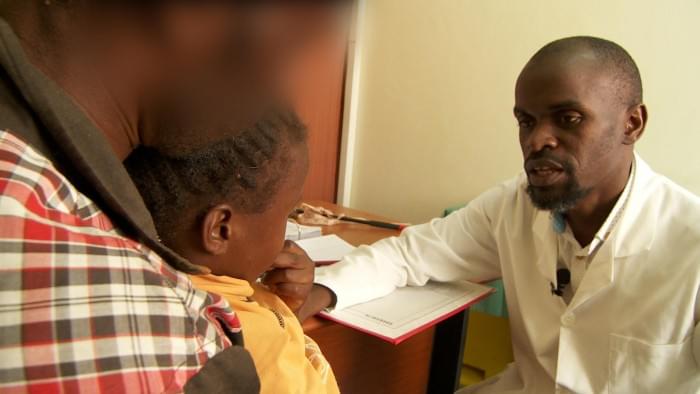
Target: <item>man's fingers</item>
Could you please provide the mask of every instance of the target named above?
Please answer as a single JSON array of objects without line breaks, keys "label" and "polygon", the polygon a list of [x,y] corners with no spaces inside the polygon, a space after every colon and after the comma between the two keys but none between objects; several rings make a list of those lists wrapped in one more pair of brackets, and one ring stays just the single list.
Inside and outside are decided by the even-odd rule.
[{"label": "man's fingers", "polygon": [[283,283],[288,281],[287,276],[287,270],[276,269],[271,271],[267,272],[262,279],[262,283],[270,287],[274,286],[278,283]]},{"label": "man's fingers", "polygon": [[300,255],[294,254],[292,253],[282,252],[274,259],[272,267],[275,268],[284,268],[299,269],[305,267],[305,263]]},{"label": "man's fingers", "polygon": [[307,268],[313,264],[306,252],[293,242],[291,241],[286,241],[282,251],[275,259],[273,263],[273,268],[284,268],[303,269]]},{"label": "man's fingers", "polygon": [[299,255],[306,255],[306,252],[293,241],[289,240],[285,240],[285,241],[284,245],[282,249],[282,253],[294,254]]},{"label": "man's fingers", "polygon": [[275,294],[283,298],[297,298],[301,295],[306,296],[310,291],[314,284],[309,283],[305,284],[293,283],[280,283],[275,286]]},{"label": "man's fingers", "polygon": [[265,274],[263,279],[263,283],[269,286],[281,283],[304,283],[313,282],[314,278],[314,270],[292,269],[275,269]]}]

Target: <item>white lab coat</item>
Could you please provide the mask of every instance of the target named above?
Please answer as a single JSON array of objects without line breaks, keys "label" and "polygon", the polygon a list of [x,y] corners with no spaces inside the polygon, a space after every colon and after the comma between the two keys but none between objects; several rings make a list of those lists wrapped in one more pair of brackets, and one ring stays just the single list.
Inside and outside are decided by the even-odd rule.
[{"label": "white lab coat", "polygon": [[409,228],[400,236],[363,247],[336,265],[318,269],[316,281],[335,290],[338,309],[385,295],[400,286],[420,286],[429,281],[480,280],[502,277],[509,311],[515,362],[492,384],[480,388],[477,392],[498,393],[695,393],[700,391],[700,198],[655,173],[637,156],[637,173],[628,204],[610,239],[606,241],[589,266],[571,303],[567,305],[550,291],[550,283],[556,283],[557,243],[549,213],[535,209],[525,191],[526,181],[524,174],[485,193],[463,209],[447,217]]}]

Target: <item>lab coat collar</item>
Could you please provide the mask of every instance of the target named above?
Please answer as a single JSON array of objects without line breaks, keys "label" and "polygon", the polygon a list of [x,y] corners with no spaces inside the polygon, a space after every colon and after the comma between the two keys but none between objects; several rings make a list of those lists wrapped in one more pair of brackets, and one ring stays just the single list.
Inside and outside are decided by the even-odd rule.
[{"label": "lab coat collar", "polygon": [[[617,258],[634,255],[649,249],[655,235],[657,215],[643,211],[652,191],[652,184],[655,175],[647,163],[645,162],[635,152],[636,164],[636,178],[633,184],[629,200],[615,231],[617,236],[613,237],[613,256]],[[552,226],[550,211],[536,210],[534,218],[533,230],[539,242],[549,243],[557,240]],[[543,248],[538,246],[538,251]]]},{"label": "lab coat collar", "polygon": [[[644,211],[645,204],[648,199],[654,174],[650,167],[635,153],[636,163],[636,178],[632,186],[630,198],[618,225],[611,237],[603,246],[591,264],[570,306],[575,308],[589,298],[599,290],[613,282],[614,274],[614,259],[634,255],[649,249],[655,235],[656,223],[656,215]],[[535,247],[538,256],[537,265],[542,275],[552,284],[556,284],[557,258],[557,243],[556,234],[552,226],[551,215],[548,211],[536,210],[533,225],[533,230],[536,242]]]},{"label": "lab coat collar", "polygon": [[630,199],[611,241],[613,245],[613,258],[620,258],[635,255],[649,250],[656,235],[658,215],[654,212],[649,212],[649,206],[648,201],[653,198],[655,173],[639,155],[635,153],[636,163],[636,179],[632,187]]}]

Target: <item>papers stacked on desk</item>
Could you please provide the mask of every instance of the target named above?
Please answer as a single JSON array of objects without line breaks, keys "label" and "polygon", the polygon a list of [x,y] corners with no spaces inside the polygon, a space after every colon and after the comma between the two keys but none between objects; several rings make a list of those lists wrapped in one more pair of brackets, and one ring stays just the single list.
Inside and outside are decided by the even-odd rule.
[{"label": "papers stacked on desk", "polygon": [[325,265],[339,261],[347,254],[353,251],[355,247],[334,234],[323,236],[321,227],[301,225],[288,220],[286,230],[285,239],[295,241],[298,246],[305,250],[309,257],[318,265]]},{"label": "papers stacked on desk", "polygon": [[385,297],[338,311],[322,312],[320,316],[377,337],[396,345],[413,336],[462,311],[484,298],[495,290],[489,287],[464,281],[463,282],[445,283],[431,282],[422,287],[408,287],[400,288]]},{"label": "papers stacked on desk", "polygon": [[294,241],[311,238],[318,237],[322,236],[322,229],[321,227],[301,225],[291,221],[288,221],[286,227],[285,239]]}]

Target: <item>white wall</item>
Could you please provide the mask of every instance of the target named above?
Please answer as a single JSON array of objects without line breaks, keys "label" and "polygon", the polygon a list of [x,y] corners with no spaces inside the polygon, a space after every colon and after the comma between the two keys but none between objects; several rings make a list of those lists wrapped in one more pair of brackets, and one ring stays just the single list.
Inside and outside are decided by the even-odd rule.
[{"label": "white wall", "polygon": [[652,167],[693,191],[700,194],[700,45],[700,0],[653,1],[599,0],[580,1],[548,0],[365,0],[360,82],[356,91],[359,101],[353,169],[350,185],[350,205],[405,221],[419,222],[440,214],[444,207],[468,201],[488,188],[520,171],[522,161],[518,145],[516,124],[512,116],[514,82],[523,65],[536,50],[549,41],[570,35],[596,35],[616,41],[626,48],[638,62],[645,86],[645,99],[650,111],[650,123],[638,149]]}]

